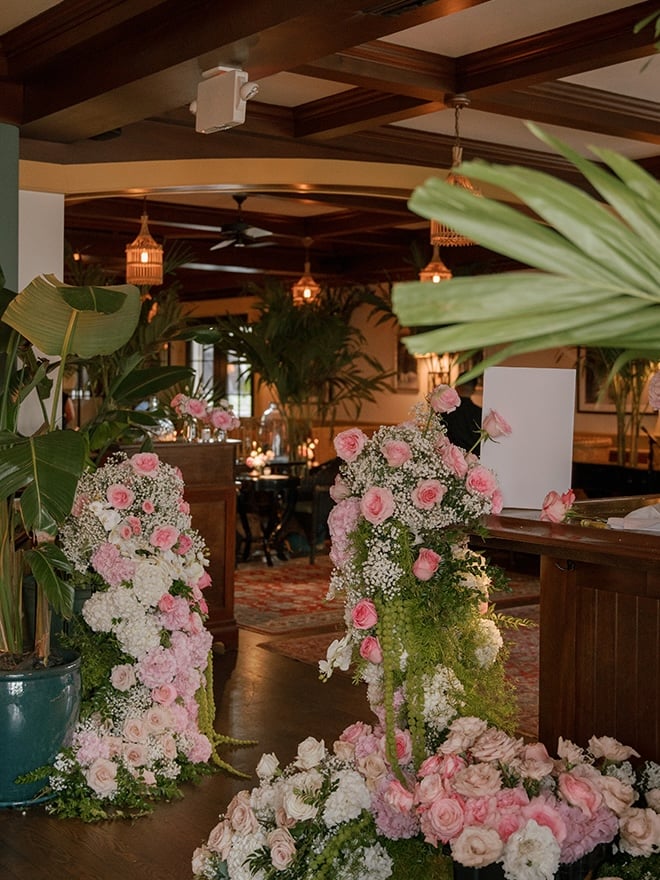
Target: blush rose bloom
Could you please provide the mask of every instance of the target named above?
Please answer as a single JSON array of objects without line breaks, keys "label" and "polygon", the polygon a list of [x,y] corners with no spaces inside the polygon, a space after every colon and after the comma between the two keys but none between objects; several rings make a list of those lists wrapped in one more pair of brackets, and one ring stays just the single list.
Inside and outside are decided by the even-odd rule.
[{"label": "blush rose bloom", "polygon": [[361,657],[374,664],[380,664],[383,659],[383,653],[378,638],[373,636],[367,636],[360,644],[359,652]]},{"label": "blush rose bloom", "polygon": [[451,844],[452,859],[467,867],[479,868],[498,861],[502,853],[503,843],[496,830],[483,827],[467,826]]},{"label": "blush rose bloom", "polygon": [[220,855],[224,861],[228,856],[230,851],[231,843],[234,833],[228,820],[225,819],[220,822],[211,830],[207,843],[209,850]]},{"label": "blush rose bloom", "polygon": [[436,572],[442,559],[442,557],[430,548],[421,548],[415,561],[412,567],[412,571],[416,578],[423,581],[428,581]]},{"label": "blush rose bloom", "polygon": [[269,846],[271,855],[271,861],[276,870],[281,871],[286,869],[291,863],[295,857],[296,851],[295,841],[287,828],[277,828],[268,833],[267,839],[267,845]]},{"label": "blush rose bloom", "polygon": [[555,491],[550,491],[545,497],[542,504],[542,508],[540,516],[540,520],[554,523],[559,523],[563,521],[569,508],[573,505],[575,498],[574,490],[570,490],[560,495]]},{"label": "blush rose bloom", "polygon": [[463,478],[467,474],[468,466],[463,451],[458,447],[453,444],[449,443],[440,450],[440,457],[443,462],[456,477]]},{"label": "blush rose bloom", "polygon": [[386,803],[396,811],[404,815],[409,814],[413,806],[413,794],[405,788],[399,780],[393,778],[390,782],[384,792],[383,798]]},{"label": "blush rose bloom", "polygon": [[490,410],[483,420],[482,425],[482,429],[492,441],[498,438],[511,435],[512,429],[508,422],[495,410]]},{"label": "blush rose bloom", "polygon": [[347,462],[352,462],[358,457],[365,445],[368,439],[366,434],[357,428],[352,428],[338,433],[334,439],[334,444],[338,457]]},{"label": "blush rose bloom", "polygon": [[122,484],[111,484],[106,491],[106,497],[111,506],[118,510],[126,509],[132,505],[135,496],[131,489]]},{"label": "blush rose bloom", "polygon": [[499,489],[496,478],[492,471],[482,465],[475,465],[468,473],[465,483],[466,488],[470,493],[481,495],[487,498],[492,498],[495,493]]},{"label": "blush rose bloom", "polygon": [[441,414],[452,412],[457,409],[461,402],[460,396],[455,389],[445,383],[437,386],[431,393],[429,397],[429,403],[434,412]]},{"label": "blush rose bloom", "polygon": [[589,780],[574,773],[565,772],[560,774],[558,780],[558,787],[562,796],[569,804],[578,808],[588,817],[593,816],[603,802],[602,794]]},{"label": "blush rose bloom", "polygon": [[117,788],[116,776],[117,772],[117,765],[108,759],[98,757],[85,772],[85,776],[87,783],[92,790],[102,797],[107,796],[115,792]]},{"label": "blush rose bloom", "polygon": [[160,463],[159,457],[154,453],[137,453],[129,459],[130,464],[135,473],[141,476],[150,476],[155,475],[158,470]]},{"label": "blush rose bloom", "polygon": [[449,797],[440,797],[429,805],[428,809],[420,816],[420,824],[421,830],[427,842],[437,846],[438,840],[445,843],[457,836],[463,830],[464,822],[464,811],[461,803],[457,798]]},{"label": "blush rose bloom", "polygon": [[150,536],[150,544],[158,549],[167,550],[171,549],[177,542],[180,534],[176,527],[169,525],[156,527]]},{"label": "blush rose bloom", "polygon": [[399,467],[412,458],[412,453],[409,444],[404,441],[394,440],[385,440],[381,446],[381,450],[389,466],[394,467]]},{"label": "blush rose bloom", "polygon": [[412,492],[412,499],[413,503],[418,509],[427,510],[433,509],[436,505],[440,504],[447,490],[445,486],[440,481],[433,479],[428,479],[420,481]]},{"label": "blush rose bloom", "polygon": [[648,856],[660,849],[660,815],[651,809],[631,808],[622,815],[620,821],[620,848],[625,852],[633,856]]},{"label": "blush rose bloom", "polygon": [[129,664],[123,664],[112,667],[110,679],[114,688],[120,691],[125,692],[135,685],[136,678],[133,666]]},{"label": "blush rose bloom", "polygon": [[360,510],[365,519],[373,525],[379,525],[386,521],[394,512],[394,498],[390,489],[378,487],[371,487],[365,493],[360,502]]},{"label": "blush rose bloom", "polygon": [[375,626],[378,620],[378,615],[375,604],[369,599],[361,599],[353,608],[351,612],[351,617],[353,625],[356,629],[363,630],[369,629]]},{"label": "blush rose bloom", "polygon": [[639,753],[633,748],[625,745],[614,738],[609,736],[604,736],[600,737],[592,736],[589,741],[589,750],[595,758],[603,758],[608,761],[619,762],[625,761],[632,757],[640,757]]}]

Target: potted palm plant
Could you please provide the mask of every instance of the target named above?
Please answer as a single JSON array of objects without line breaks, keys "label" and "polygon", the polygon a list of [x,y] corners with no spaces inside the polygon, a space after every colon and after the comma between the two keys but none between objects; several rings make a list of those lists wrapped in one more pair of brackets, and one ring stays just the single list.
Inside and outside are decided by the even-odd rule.
[{"label": "potted palm plant", "polygon": [[288,445],[293,451],[310,436],[311,421],[332,426],[342,409],[356,418],[364,401],[375,401],[375,395],[389,388],[388,380],[391,375],[366,349],[364,335],[351,322],[351,315],[360,305],[366,305],[383,320],[393,320],[388,303],[368,288],[359,286],[323,289],[316,301],[299,306],[294,304],[290,289],[272,280],[256,292],[257,321],[249,322],[238,316],[224,317],[218,325],[219,344],[249,364],[259,384],[268,387],[287,423]]},{"label": "potted palm plant", "polygon": [[[15,785],[16,776],[54,757],[75,720],[79,697],[79,672],[75,657],[62,656],[58,667],[50,653],[49,622],[51,609],[66,618],[71,615],[74,590],[66,578],[68,561],[53,540],[59,522],[70,512],[77,484],[88,460],[85,432],[61,430],[60,404],[63,375],[69,357],[109,353],[125,343],[134,331],[140,311],[140,290],[131,286],[101,287],[76,287],[61,285],[53,276],[38,277],[18,295],[4,288],[4,276],[0,272],[0,357],[2,361],[0,396],[0,739],[3,745],[0,763],[0,806],[25,802],[32,796],[31,787]],[[22,580],[30,571],[36,583],[36,614],[33,632],[27,639]],[[36,431],[27,432],[24,426],[28,407],[38,411]],[[43,708],[51,715],[51,721],[40,718]]]}]

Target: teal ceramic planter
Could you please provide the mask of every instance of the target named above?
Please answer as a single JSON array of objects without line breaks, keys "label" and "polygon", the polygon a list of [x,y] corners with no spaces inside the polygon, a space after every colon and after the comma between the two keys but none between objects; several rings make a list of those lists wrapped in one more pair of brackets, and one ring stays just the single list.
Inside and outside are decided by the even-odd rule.
[{"label": "teal ceramic planter", "polygon": [[62,746],[69,743],[77,720],[80,706],[80,658],[68,651],[63,657],[64,662],[60,665],[47,668],[0,673],[0,807],[15,807],[37,802],[38,796],[45,783],[43,779],[34,783],[20,784],[15,782],[17,777],[41,766],[51,763]]}]

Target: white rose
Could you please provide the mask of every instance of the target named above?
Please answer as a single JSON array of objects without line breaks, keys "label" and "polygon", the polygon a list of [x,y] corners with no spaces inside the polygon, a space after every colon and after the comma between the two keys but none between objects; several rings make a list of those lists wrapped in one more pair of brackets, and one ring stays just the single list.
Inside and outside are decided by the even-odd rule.
[{"label": "white rose", "polygon": [[326,748],[323,740],[319,741],[310,736],[299,744],[295,764],[303,769],[311,769],[320,763],[326,755]]},{"label": "white rose", "polygon": [[279,766],[279,762],[276,755],[273,753],[263,753],[256,767],[256,773],[259,779],[270,779],[276,772]]},{"label": "white rose", "polygon": [[317,813],[317,807],[308,803],[298,794],[292,788],[285,792],[283,799],[282,807],[285,813],[286,817],[295,823],[314,819]]}]

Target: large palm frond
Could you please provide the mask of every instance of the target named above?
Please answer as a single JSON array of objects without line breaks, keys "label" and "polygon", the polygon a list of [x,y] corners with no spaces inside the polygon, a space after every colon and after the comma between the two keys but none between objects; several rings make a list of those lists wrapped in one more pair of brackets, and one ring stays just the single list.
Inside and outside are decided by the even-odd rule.
[{"label": "large palm frond", "polygon": [[612,151],[592,148],[605,167],[585,158],[530,123],[533,133],[565,156],[580,171],[601,199],[549,175],[521,167],[492,165],[479,161],[464,163],[459,170],[467,176],[507,191],[535,212],[535,219],[494,199],[481,198],[434,178],[415,190],[409,204],[421,216],[438,219],[486,247],[538,270],[458,278],[439,284],[405,283],[394,285],[393,308],[402,326],[435,328],[405,338],[410,352],[463,351],[491,346],[503,346],[480,365],[482,369],[511,355],[561,346],[581,345],[626,349],[637,357],[660,358],[660,184],[637,164]]}]

